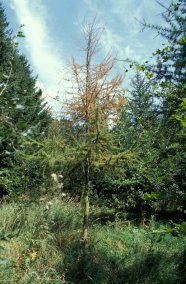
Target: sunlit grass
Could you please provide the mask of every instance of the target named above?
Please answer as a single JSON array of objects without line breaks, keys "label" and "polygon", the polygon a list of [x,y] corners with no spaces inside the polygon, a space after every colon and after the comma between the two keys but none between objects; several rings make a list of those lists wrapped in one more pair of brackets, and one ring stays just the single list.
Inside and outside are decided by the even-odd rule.
[{"label": "sunlit grass", "polygon": [[[175,237],[167,233],[161,233],[168,226],[157,223],[153,220],[145,226],[140,226],[121,220],[114,222],[108,218],[104,220],[104,224],[101,224],[101,213],[105,218],[106,208],[101,209],[94,207],[91,213],[92,214],[89,232],[89,241],[85,252],[81,243],[82,225],[82,217],[80,205],[78,203],[71,201],[66,202],[57,198],[53,198],[50,202],[50,206],[47,206],[49,199],[43,199],[36,202],[22,201],[13,202],[2,204],[0,211],[0,283],[57,283],[138,283],[183,283],[181,279],[181,270],[184,271],[184,261],[183,257],[184,243],[184,236],[180,235]],[[159,230],[160,234],[152,232]],[[110,210],[107,215],[110,216]]]}]

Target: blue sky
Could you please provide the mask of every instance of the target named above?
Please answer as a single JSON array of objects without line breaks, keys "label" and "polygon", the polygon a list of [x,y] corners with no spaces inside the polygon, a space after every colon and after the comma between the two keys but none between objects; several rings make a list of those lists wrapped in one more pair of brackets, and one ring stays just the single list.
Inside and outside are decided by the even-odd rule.
[{"label": "blue sky", "polygon": [[[58,95],[62,101],[65,97],[65,93],[63,90],[68,87],[65,82],[62,82],[65,76],[66,65],[69,63],[71,56],[79,57],[79,49],[78,42],[81,37],[81,31],[80,26],[84,18],[88,21],[96,16],[98,22],[106,28],[102,37],[102,48],[104,53],[111,52],[121,60],[128,58],[142,62],[149,59],[152,53],[156,48],[161,47],[163,40],[151,31],[140,32],[141,28],[139,22],[135,19],[142,20],[143,18],[148,22],[154,24],[159,24],[163,23],[160,13],[164,10],[155,0],[4,0],[3,2],[8,20],[12,29],[16,32],[20,25],[24,25],[23,31],[26,37],[21,42],[21,52],[25,54],[28,59],[35,74],[38,74],[38,84],[43,88],[49,102],[55,109],[55,102],[49,96],[55,97]],[[121,61],[118,66],[120,72],[124,72],[127,66]],[[168,6],[171,0],[161,0],[161,3]],[[128,85],[129,80],[129,76],[125,78],[124,87]]]}]

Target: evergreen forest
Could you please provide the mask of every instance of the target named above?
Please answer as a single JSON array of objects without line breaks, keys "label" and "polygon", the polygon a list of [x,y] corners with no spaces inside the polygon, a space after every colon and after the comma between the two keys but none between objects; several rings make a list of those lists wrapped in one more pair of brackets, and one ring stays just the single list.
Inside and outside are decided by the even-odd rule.
[{"label": "evergreen forest", "polygon": [[[135,62],[130,59],[120,58],[125,68],[124,74],[117,71],[118,58],[109,53],[105,55],[101,49],[101,35],[103,31],[96,18],[82,25],[82,62],[72,56],[68,80],[72,86],[68,91],[68,98],[59,117],[55,116],[41,89],[39,88],[28,60],[20,51],[21,39],[24,35],[21,29],[17,34],[10,29],[2,2],[0,5],[0,283],[41,284],[61,284],[66,283],[95,284],[149,284],[186,283],[186,198],[185,194],[186,186],[186,0],[173,0],[168,7],[160,3],[165,11],[161,14],[165,25],[153,25],[144,20],[138,23],[142,29],[152,31],[163,39],[165,43],[155,50],[151,58],[143,62]],[[125,75],[130,71],[132,75],[128,87],[124,88]]]}]

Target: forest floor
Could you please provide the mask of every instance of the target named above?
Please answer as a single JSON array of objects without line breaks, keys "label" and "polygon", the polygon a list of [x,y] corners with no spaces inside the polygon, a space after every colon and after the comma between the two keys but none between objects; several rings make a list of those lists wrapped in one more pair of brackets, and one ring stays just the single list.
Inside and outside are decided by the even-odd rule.
[{"label": "forest floor", "polygon": [[[135,223],[124,218],[113,220],[109,218],[110,210],[104,207],[99,208],[92,205],[89,229],[89,240],[85,247],[81,241],[82,231],[82,214],[80,204],[71,200],[65,201],[58,198],[49,199],[43,198],[33,201],[25,198],[15,201],[7,201],[1,204],[0,213],[0,283],[43,284],[77,283],[124,284],[122,283],[134,284],[139,283],[143,284],[160,283],[185,283],[186,277],[185,265],[186,261],[185,236],[182,233],[174,234],[169,224],[164,224],[157,222],[152,218],[145,223],[136,225]],[[104,218],[107,214],[108,218]]]}]

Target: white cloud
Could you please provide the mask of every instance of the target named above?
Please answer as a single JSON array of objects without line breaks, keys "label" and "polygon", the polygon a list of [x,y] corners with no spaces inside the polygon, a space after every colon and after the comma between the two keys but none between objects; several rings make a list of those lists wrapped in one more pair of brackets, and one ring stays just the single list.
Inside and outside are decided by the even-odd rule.
[{"label": "white cloud", "polygon": [[84,0],[84,3],[88,6],[89,12],[93,16],[97,15],[98,20],[101,25],[106,27],[101,39],[103,48],[105,52],[112,52],[116,55],[118,59],[123,60],[129,58],[135,60],[143,60],[146,55],[148,54],[146,45],[141,41],[139,33],[141,28],[139,22],[135,19],[143,19],[143,10],[150,6],[153,10],[152,0],[149,0],[150,4],[146,4],[145,0],[108,0],[104,2],[105,7],[109,6],[110,10],[100,8],[100,1],[96,0]]},{"label": "white cloud", "polygon": [[118,33],[114,32],[111,28],[110,21],[110,14],[109,12],[102,9],[100,9],[100,3],[99,1],[89,0],[84,0],[84,2],[87,6],[89,10],[89,14],[91,14],[93,20],[96,16],[96,20],[98,21],[98,26],[102,29],[103,27],[103,31],[100,39],[104,54],[105,53],[111,53],[118,58],[124,55],[125,52],[123,47],[124,45],[124,40],[120,32]]},{"label": "white cloud", "polygon": [[158,4],[155,0],[138,0],[134,1],[130,0],[111,0],[112,2],[112,13],[117,15],[121,21],[124,25],[125,29],[129,28],[130,32],[132,32],[132,34],[138,33],[140,29],[140,26],[137,20],[141,20],[144,18],[148,19],[152,22],[154,16],[156,19],[156,15],[158,14],[157,10],[160,11],[161,9],[158,10],[159,5]]},{"label": "white cloud", "polygon": [[107,53],[112,52],[116,53],[117,54],[123,52],[121,51],[123,40],[123,38],[119,35],[112,32],[111,29],[107,28],[105,28],[101,38],[101,42],[105,52]]},{"label": "white cloud", "polygon": [[84,0],[84,2],[88,7],[90,11],[91,12],[95,15],[93,16],[99,16],[97,15],[101,13],[101,10],[99,9],[97,9],[97,4],[95,0]]},{"label": "white cloud", "polygon": [[[121,60],[120,69],[126,70],[123,61],[127,58],[141,62],[146,61],[151,54],[161,43],[159,39],[153,39],[154,35],[151,32],[139,33],[141,26],[135,19],[141,20],[144,18],[150,23],[157,23],[160,17],[156,16],[163,10],[158,5],[156,0],[83,0],[76,0],[79,5],[77,11],[72,11],[71,6],[74,0],[68,1],[56,0],[56,3],[55,10],[63,9],[63,2],[69,3],[69,11],[68,4],[65,8],[64,25],[66,33],[64,33],[66,44],[68,46],[69,37],[72,31],[74,32],[72,24],[73,22],[77,32],[79,29],[79,20],[77,24],[77,18],[79,18],[81,23],[85,16],[87,20],[96,18],[100,26],[106,27],[102,39],[102,44],[104,53],[111,52]],[[49,1],[39,0],[9,0],[9,3],[14,9],[20,24],[24,24],[25,43],[32,62],[33,67],[39,76],[38,80],[40,85],[44,86],[45,94],[47,93],[51,96],[55,96],[65,97],[64,93],[59,93],[60,88],[59,84],[59,80],[64,77],[64,73],[68,76],[69,72],[64,72],[66,63],[64,60],[68,56],[64,53],[62,42],[57,41],[53,36],[50,24],[55,28],[55,22],[49,10]],[[51,98],[49,100],[56,110],[57,105]],[[68,88],[68,83],[63,81],[63,90]],[[78,60],[81,59],[79,53],[77,56]],[[54,15],[59,18],[59,12]],[[71,45],[66,52],[70,52]],[[52,6],[55,1],[50,1]],[[163,0],[166,2],[171,0]],[[59,46],[62,46],[60,51]]]},{"label": "white cloud", "polygon": [[[163,41],[160,37],[154,39],[156,33],[152,31],[147,30],[144,32],[139,32],[142,30],[142,26],[139,21],[143,21],[144,18],[147,23],[153,24],[153,23],[162,25],[162,16],[161,18],[162,7],[154,0],[121,0],[111,0],[111,13],[115,19],[117,15],[117,21],[120,26],[122,31],[122,35],[125,40],[124,55],[125,53],[126,57],[136,61],[141,62],[148,60],[152,53],[156,48],[160,46]],[[166,2],[169,0],[163,0]],[[121,36],[121,30],[120,33]]]},{"label": "white cloud", "polygon": [[[58,88],[59,81],[62,74],[62,69],[65,65],[61,58],[61,55],[57,47],[60,44],[55,42],[50,34],[48,22],[49,18],[48,17],[49,13],[44,5],[43,5],[41,0],[11,0],[10,3],[15,12],[20,25],[24,25],[23,30],[25,37],[25,46],[30,56],[33,66],[35,70],[38,75],[38,79],[41,84],[45,86],[45,90],[52,96],[56,96],[57,94],[56,85]],[[56,108],[56,103],[54,104],[54,100],[50,99],[49,98],[49,102]]]}]

